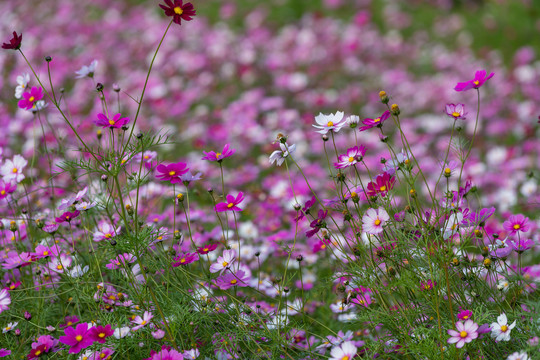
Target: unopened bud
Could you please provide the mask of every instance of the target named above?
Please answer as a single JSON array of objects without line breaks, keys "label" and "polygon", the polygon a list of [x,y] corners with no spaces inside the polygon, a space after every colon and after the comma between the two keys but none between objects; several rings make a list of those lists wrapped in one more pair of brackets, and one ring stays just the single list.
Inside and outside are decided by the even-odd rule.
[{"label": "unopened bud", "polygon": [[119,92],[121,89],[119,85],[115,83],[112,85],[112,87],[115,92]]},{"label": "unopened bud", "polygon": [[11,221],[10,224],[10,231],[14,232],[18,230],[18,227],[16,222],[15,221]]},{"label": "unopened bud", "polygon": [[101,176],[101,180],[104,182],[106,182],[108,180],[108,176],[105,174],[104,174]]},{"label": "unopened bud", "polygon": [[178,193],[176,196],[177,201],[179,202],[183,202],[184,200],[184,194],[182,193]]},{"label": "unopened bud", "polygon": [[384,104],[388,104],[389,100],[389,99],[385,91],[381,91],[379,92],[379,96],[380,98],[382,103]]},{"label": "unopened bud", "polygon": [[398,105],[396,104],[392,104],[391,107],[391,113],[396,116],[400,115],[400,109]]},{"label": "unopened bud", "polygon": [[96,136],[98,139],[98,140],[102,138],[102,131],[100,128],[98,131],[97,129]]},{"label": "unopened bud", "polygon": [[323,136],[322,134],[322,139],[325,143],[326,142],[330,139],[329,138],[325,133]]},{"label": "unopened bud", "polygon": [[51,62],[52,61],[52,57],[50,56],[46,56],[45,59],[47,62]]},{"label": "unopened bud", "polygon": [[98,92],[102,92],[104,88],[104,85],[101,83],[97,83],[96,85],[96,89]]},{"label": "unopened bud", "polygon": [[303,256],[302,255],[298,255],[296,258],[296,259],[298,262],[302,262],[303,260]]}]

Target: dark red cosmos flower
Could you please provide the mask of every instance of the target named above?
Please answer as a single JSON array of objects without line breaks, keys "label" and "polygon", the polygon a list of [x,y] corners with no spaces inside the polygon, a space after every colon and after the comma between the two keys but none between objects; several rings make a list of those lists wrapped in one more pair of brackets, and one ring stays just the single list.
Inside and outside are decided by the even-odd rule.
[{"label": "dark red cosmos flower", "polygon": [[80,211],[76,210],[72,212],[64,212],[60,217],[56,217],[55,219],[56,223],[70,222],[72,220],[80,215]]},{"label": "dark red cosmos flower", "polygon": [[172,16],[175,23],[181,25],[181,20],[189,21],[193,19],[191,18],[196,15],[196,11],[191,3],[187,3],[183,4],[183,0],[165,0],[165,5],[160,4],[159,6],[164,10],[166,16]]},{"label": "dark red cosmos flower", "polygon": [[19,36],[14,30],[13,35],[14,36],[10,39],[10,43],[3,43],[2,46],[3,49],[9,49],[16,50],[20,49],[22,41],[22,32]]}]

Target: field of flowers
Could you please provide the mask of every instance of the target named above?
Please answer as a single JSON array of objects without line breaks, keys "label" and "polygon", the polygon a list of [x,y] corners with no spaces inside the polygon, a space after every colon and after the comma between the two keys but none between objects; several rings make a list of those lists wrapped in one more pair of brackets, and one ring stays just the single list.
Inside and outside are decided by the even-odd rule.
[{"label": "field of flowers", "polygon": [[540,27],[533,14],[540,9],[531,1],[471,2],[469,10],[461,1],[439,0],[429,5],[411,0],[410,7],[383,0],[299,0],[186,2],[181,0],[139,1],[0,1],[0,126],[4,129],[0,144],[0,359],[142,359],[155,360],[216,359],[540,359],[540,194],[538,184],[540,161],[540,46],[531,40]]}]

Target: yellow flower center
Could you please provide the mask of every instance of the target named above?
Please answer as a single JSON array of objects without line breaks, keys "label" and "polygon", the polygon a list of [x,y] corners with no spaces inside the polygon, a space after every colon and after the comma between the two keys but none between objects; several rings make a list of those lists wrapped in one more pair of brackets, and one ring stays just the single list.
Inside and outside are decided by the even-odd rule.
[{"label": "yellow flower center", "polygon": [[479,81],[477,80],[473,82],[475,83],[474,84],[478,86],[479,85]]},{"label": "yellow flower center", "polygon": [[69,326],[71,326],[73,324],[70,320],[67,324]]},{"label": "yellow flower center", "polygon": [[143,320],[141,323],[141,325],[146,325],[147,321]]},{"label": "yellow flower center", "polygon": [[77,335],[75,339],[80,342],[81,340],[82,342],[83,337],[81,335]]},{"label": "yellow flower center", "polygon": [[461,331],[460,333],[460,337],[463,338],[467,337],[468,333],[465,331]]},{"label": "yellow flower center", "polygon": [[341,360],[349,360],[350,359],[349,356],[345,355],[346,356],[343,356]]},{"label": "yellow flower center", "polygon": [[334,125],[332,121],[329,121],[327,124],[328,127],[330,127]]},{"label": "yellow flower center", "polygon": [[41,350],[37,350],[34,354],[35,356],[39,356],[41,354]]},{"label": "yellow flower center", "polygon": [[501,330],[502,332],[506,332],[508,330],[508,326],[507,325],[503,325],[502,327],[501,325]]},{"label": "yellow flower center", "polygon": [[382,222],[378,219],[376,219],[374,223],[376,226],[380,225],[381,223]]},{"label": "yellow flower center", "polygon": [[229,208],[232,208],[234,205],[234,203],[230,203],[226,206]]},{"label": "yellow flower center", "polygon": [[516,224],[512,227],[516,230],[520,229],[520,225],[518,224]]},{"label": "yellow flower center", "polygon": [[451,169],[447,167],[448,168],[445,168],[444,172],[446,172],[444,173],[448,175],[451,174]]},{"label": "yellow flower center", "polygon": [[353,191],[352,193],[351,191],[351,197],[356,197],[359,195],[357,193]]},{"label": "yellow flower center", "polygon": [[204,248],[203,251],[206,252],[210,250],[208,248]]},{"label": "yellow flower center", "polygon": [[174,8],[174,12],[178,15],[182,15],[183,14],[183,10],[182,8],[177,6],[177,7]]},{"label": "yellow flower center", "polygon": [[109,239],[110,238],[113,236],[109,233],[108,233],[104,235],[106,236],[105,237]]},{"label": "yellow flower center", "polygon": [[115,121],[111,119],[110,118],[109,123],[110,125],[114,125],[115,123]]},{"label": "yellow flower center", "polygon": [[106,334],[104,333],[100,333],[97,335],[101,338],[104,338]]},{"label": "yellow flower center", "polygon": [[63,267],[61,264],[57,265],[56,269],[57,268],[59,270],[63,269]]},{"label": "yellow flower center", "polygon": [[228,266],[228,262],[224,261],[223,260],[222,266],[224,267]]},{"label": "yellow flower center", "polygon": [[233,281],[232,279],[230,283],[232,284],[236,284],[237,282],[236,278],[235,280],[234,278]]},{"label": "yellow flower center", "polygon": [[221,153],[216,153],[215,157],[216,155],[216,159],[220,158],[218,157],[221,156]]},{"label": "yellow flower center", "polygon": [[170,171],[169,174],[171,176],[173,176],[177,173],[174,171]]},{"label": "yellow flower center", "polygon": [[110,295],[108,298],[111,300],[116,300],[116,296],[114,295]]},{"label": "yellow flower center", "polygon": [[146,155],[145,154],[144,159],[148,159],[149,157],[150,156]]},{"label": "yellow flower center", "polygon": [[374,118],[374,122],[379,122],[380,120],[380,118],[376,118],[375,120]]},{"label": "yellow flower center", "polygon": [[0,193],[1,195],[5,195],[6,191],[5,190],[1,190]]},{"label": "yellow flower center", "polygon": [[31,96],[28,100],[28,101],[33,102],[35,101],[35,97],[33,96]]},{"label": "yellow flower center", "polygon": [[323,249],[327,248],[326,247],[326,244],[322,244],[321,247]]},{"label": "yellow flower center", "polygon": [[49,254],[49,252],[48,251],[44,251],[43,254],[44,256],[48,256]]},{"label": "yellow flower center", "polygon": [[15,285],[13,284],[11,285],[10,286],[10,290],[11,290],[15,289]]},{"label": "yellow flower center", "polygon": [[17,168],[13,168],[12,173],[17,173],[18,171],[18,169]]},{"label": "yellow flower center", "polygon": [[180,261],[180,263],[185,263],[186,261],[185,257],[184,259],[183,257]]},{"label": "yellow flower center", "polygon": [[380,191],[385,191],[386,190],[386,186],[384,185],[380,187]]},{"label": "yellow flower center", "polygon": [[348,160],[349,162],[353,162],[354,161],[354,157],[349,157]]},{"label": "yellow flower center", "polygon": [[464,318],[462,319],[466,320],[470,317],[466,315],[462,317]]},{"label": "yellow flower center", "polygon": [[4,329],[7,331],[11,330],[11,328],[12,327],[8,326]]},{"label": "yellow flower center", "polygon": [[454,111],[452,114],[452,116],[458,118],[456,117],[460,117],[460,113]]}]

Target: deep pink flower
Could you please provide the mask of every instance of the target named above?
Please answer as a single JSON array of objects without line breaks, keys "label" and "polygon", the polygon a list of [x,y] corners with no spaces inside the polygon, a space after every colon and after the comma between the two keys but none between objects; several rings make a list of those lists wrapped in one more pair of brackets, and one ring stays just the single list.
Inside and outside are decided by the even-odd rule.
[{"label": "deep pink flower", "polygon": [[9,49],[16,50],[20,49],[22,41],[22,32],[19,36],[15,31],[13,33],[13,37],[11,38],[9,43],[3,43],[2,46],[3,49]]},{"label": "deep pink flower", "polygon": [[5,357],[11,355],[11,350],[6,349],[2,348],[1,350],[0,348],[0,357]]},{"label": "deep pink flower", "polygon": [[315,196],[314,195],[311,199],[311,200],[306,201],[304,208],[303,206],[300,212],[299,210],[297,217],[296,215],[295,221],[297,222],[301,220],[305,217],[306,214],[309,214],[311,208],[315,205],[317,201]]},{"label": "deep pink flower", "polygon": [[167,165],[162,164],[158,165],[156,170],[161,174],[156,175],[156,179],[157,178],[162,181],[170,181],[171,184],[182,183],[180,176],[188,172],[189,170],[186,163],[178,162],[179,163],[174,163]]},{"label": "deep pink flower", "polygon": [[395,177],[390,175],[390,174],[386,172],[377,176],[374,182],[368,183],[367,188],[367,196],[376,196],[380,194],[384,198],[388,192],[388,191],[392,189],[396,180]]},{"label": "deep pink flower", "polygon": [[319,216],[310,223],[310,228],[312,228],[305,233],[308,238],[313,236],[320,231],[321,228],[326,226],[324,220],[326,217],[328,213],[328,211],[319,210],[318,215]]},{"label": "deep pink flower", "polygon": [[47,352],[47,348],[46,345],[39,345],[31,350],[29,354],[27,355],[27,359],[29,360],[41,357],[43,354]]},{"label": "deep pink flower", "polygon": [[518,232],[519,231],[523,232],[527,232],[528,231],[530,227],[529,222],[529,218],[528,218],[521,214],[517,214],[519,215],[514,215],[510,216],[508,220],[503,223],[503,228],[508,231],[511,233],[509,234],[514,234]]},{"label": "deep pink flower", "polygon": [[75,324],[79,322],[81,320],[76,316],[66,316],[64,319],[64,324],[60,324],[59,327],[62,328],[68,327]]},{"label": "deep pink flower", "polygon": [[39,347],[44,347],[44,352],[43,349],[41,354],[42,356],[43,352],[47,353],[51,351],[56,350],[56,348],[59,342],[58,340],[49,335],[42,335],[37,338],[37,341],[32,343],[31,345],[32,349],[35,349]]},{"label": "deep pink flower", "polygon": [[41,87],[32,87],[32,89],[28,92],[22,94],[23,99],[19,100],[18,104],[19,108],[23,109],[30,110],[34,107],[35,103],[43,98],[43,91]]},{"label": "deep pink flower", "polygon": [[111,259],[107,265],[105,266],[109,269],[117,269],[121,267],[121,266],[125,266],[129,263],[132,263],[136,261],[136,257],[134,255],[127,253],[126,253],[118,255],[115,259]]},{"label": "deep pink flower", "polygon": [[189,21],[193,19],[191,18],[196,15],[196,11],[191,3],[185,3],[184,5],[182,0],[165,0],[165,5],[160,4],[159,6],[164,10],[166,16],[173,16],[173,22],[181,26],[181,20]]},{"label": "deep pink flower", "polygon": [[446,107],[446,113],[447,115],[455,120],[462,119],[460,120],[465,120],[466,118],[467,112],[465,112],[465,108],[464,104],[447,104]]},{"label": "deep pink flower", "polygon": [[430,279],[426,282],[421,282],[421,289],[424,290],[430,290],[434,288],[434,287],[438,284]]},{"label": "deep pink flower", "polygon": [[456,323],[456,327],[457,331],[452,329],[446,330],[451,337],[446,341],[450,344],[456,343],[456,348],[462,348],[466,342],[468,343],[477,338],[479,334],[477,330],[479,326],[471,320],[468,320],[464,323],[460,321]]},{"label": "deep pink flower", "polygon": [[213,151],[208,152],[202,151],[206,155],[202,157],[202,160],[206,160],[213,161],[221,162],[223,159],[231,156],[235,153],[236,149],[230,149],[228,144],[227,143],[221,153],[217,153]]},{"label": "deep pink flower", "polygon": [[471,319],[471,318],[473,314],[471,310],[464,310],[457,314],[458,318],[458,319],[463,320],[467,320]]},{"label": "deep pink flower", "polygon": [[76,210],[72,212],[64,212],[60,217],[56,217],[55,219],[56,223],[71,222],[71,220],[72,220],[80,215],[80,211]]},{"label": "deep pink flower", "polygon": [[244,199],[244,197],[243,192],[239,192],[239,193],[236,198],[231,195],[227,195],[226,199],[227,201],[222,203],[216,204],[215,209],[216,212],[233,211],[243,211],[243,209],[239,208],[237,205],[241,203]]},{"label": "deep pink flower", "polygon": [[531,239],[516,239],[518,240],[510,241],[511,248],[518,253],[522,253],[527,250],[531,248],[535,245],[535,241]]},{"label": "deep pink flower", "polygon": [[163,349],[158,353],[156,353],[148,359],[146,360],[183,360],[184,356],[180,353],[177,351],[173,349]]},{"label": "deep pink flower", "polygon": [[77,325],[75,329],[72,327],[67,327],[64,331],[66,336],[61,336],[59,339],[60,342],[71,347],[69,351],[70,354],[74,353],[78,353],[82,350],[92,345],[93,341],[88,330],[88,323],[82,323]]},{"label": "deep pink flower", "polygon": [[218,244],[216,243],[212,244],[209,244],[202,246],[197,249],[197,252],[200,254],[206,254],[213,251],[217,248]]},{"label": "deep pink flower", "polygon": [[184,253],[174,258],[174,262],[172,264],[173,267],[184,266],[199,260],[199,255],[196,253]]},{"label": "deep pink flower", "polygon": [[355,146],[347,150],[346,154],[341,154],[338,158],[338,162],[334,163],[335,169],[342,169],[354,165],[364,156],[366,152],[366,148],[363,146]]},{"label": "deep pink flower", "polygon": [[9,194],[13,193],[16,189],[17,185],[11,182],[5,182],[0,180],[0,200],[6,198]]},{"label": "deep pink flower", "polygon": [[95,119],[95,124],[102,127],[103,128],[120,128],[124,126],[130,122],[130,119],[127,117],[121,118],[121,114],[117,113],[114,117],[110,119],[105,115],[101,113],[96,117],[98,117],[96,121]]},{"label": "deep pink flower", "polygon": [[114,331],[112,329],[110,324],[105,325],[107,326],[103,326],[99,325],[91,328],[88,332],[89,336],[92,340],[94,342],[98,342],[102,344],[105,343],[107,338],[113,335]]},{"label": "deep pink flower", "polygon": [[390,113],[387,109],[380,117],[374,119],[368,118],[365,119],[361,122],[365,125],[361,127],[358,130],[362,132],[377,126],[382,126],[383,122],[389,118],[390,117]]},{"label": "deep pink flower", "polygon": [[458,82],[454,89],[455,90],[459,92],[468,90],[473,88],[476,89],[480,88],[487,80],[494,76],[494,73],[492,73],[486,77],[487,72],[484,70],[480,70],[475,73],[474,79],[464,82]]},{"label": "deep pink flower", "polygon": [[216,279],[216,285],[222,290],[226,290],[230,288],[235,286],[244,287],[248,286],[249,277],[243,270],[237,270],[236,274],[232,273],[227,273],[223,275]]}]

